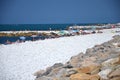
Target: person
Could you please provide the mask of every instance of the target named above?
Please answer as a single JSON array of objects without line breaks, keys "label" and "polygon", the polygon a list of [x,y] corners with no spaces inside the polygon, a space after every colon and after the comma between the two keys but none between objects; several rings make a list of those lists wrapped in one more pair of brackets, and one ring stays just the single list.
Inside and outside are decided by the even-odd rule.
[{"label": "person", "polygon": [[94,34],[97,32],[93,31],[91,32]]},{"label": "person", "polygon": [[20,42],[19,38],[16,42],[16,43],[20,43]]},{"label": "person", "polygon": [[12,43],[8,40],[7,39],[6,44],[10,44]]}]

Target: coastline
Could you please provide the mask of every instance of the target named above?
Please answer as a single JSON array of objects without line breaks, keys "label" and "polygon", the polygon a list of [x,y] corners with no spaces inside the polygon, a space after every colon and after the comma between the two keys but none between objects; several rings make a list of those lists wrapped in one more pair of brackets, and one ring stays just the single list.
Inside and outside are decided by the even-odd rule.
[{"label": "coastline", "polygon": [[100,44],[109,40],[113,38],[111,37],[119,33],[111,33],[111,30],[117,30],[115,29],[109,29],[107,30],[103,30],[103,32],[102,34],[98,34],[82,35],[67,37],[58,38],[54,39],[48,39],[41,41],[33,41],[35,42],[28,41],[24,42],[26,43],[17,44],[17,43],[9,45],[0,45],[0,49],[1,65],[5,65],[4,66],[0,66],[0,70],[2,71],[0,75],[1,75],[0,78],[1,80],[6,77],[6,80],[12,79],[13,80],[19,80],[20,77],[21,79],[22,80],[34,80],[35,78],[33,75],[33,73],[41,69],[45,69],[47,67],[51,66],[56,63],[66,63],[71,57],[72,56],[79,54],[81,52],[85,52],[87,48],[90,48],[97,44]]},{"label": "coastline", "polygon": [[55,30],[47,31],[39,31],[35,30],[37,31],[0,31],[0,33],[25,33],[34,32],[43,33],[43,32],[47,33],[54,32],[59,32]]},{"label": "coastline", "polygon": [[[89,29],[91,30],[63,30],[55,31],[57,30],[43,31],[1,31],[0,33],[0,37],[1,39],[0,44],[5,44],[5,45],[9,44],[20,43],[27,41],[33,41],[40,40],[51,39],[63,37],[68,37],[73,36],[84,35],[93,34],[106,33],[106,31],[108,31],[112,33],[118,33],[120,32],[120,28],[112,28],[108,29],[104,29],[96,30],[98,29],[94,30]],[[112,31],[109,31],[110,30]]]},{"label": "coastline", "polygon": [[113,36],[113,39],[110,40],[101,44],[95,46],[91,48],[88,48],[85,53],[82,52],[78,54],[71,57],[70,60],[65,63],[56,63],[53,65],[48,67],[44,70],[40,70],[34,73],[34,76],[36,76],[36,79],[34,80],[120,80],[120,35]]}]

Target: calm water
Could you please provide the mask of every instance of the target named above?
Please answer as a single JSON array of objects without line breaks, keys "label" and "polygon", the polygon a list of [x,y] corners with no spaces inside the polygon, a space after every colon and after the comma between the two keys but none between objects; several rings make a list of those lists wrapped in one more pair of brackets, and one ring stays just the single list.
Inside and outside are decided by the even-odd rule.
[{"label": "calm water", "polygon": [[91,24],[0,24],[0,31],[14,31],[27,30],[49,30],[51,27],[51,30],[63,30],[67,29],[67,27],[75,25],[94,25],[98,23],[93,23]]},{"label": "calm water", "polygon": [[[51,27],[51,30],[63,30],[70,26],[74,25],[72,24],[1,24],[0,27],[0,31],[13,31],[28,30],[32,30],[30,31],[37,30],[50,30]],[[20,40],[20,38],[18,37],[0,37],[0,44],[6,44],[6,41],[9,40],[10,42],[14,42],[18,40]],[[38,36],[40,37],[35,37],[35,41],[36,40],[40,39],[43,40],[47,37],[43,36]],[[34,40],[33,39],[32,37],[26,37],[25,41],[26,39],[26,41],[30,40]]]},{"label": "calm water", "polygon": [[[64,30],[68,28],[69,26],[78,25],[95,25],[98,23],[93,23],[95,24],[0,24],[0,31],[13,31],[28,30],[32,30],[30,31],[37,30],[50,30],[51,27],[51,30]],[[8,39],[9,41],[14,42],[18,40],[20,38],[18,37],[0,37],[0,44],[5,44]],[[42,40],[46,37],[44,36],[38,36],[40,37],[36,37],[36,41],[38,39],[42,39]],[[26,40],[32,40],[32,37],[26,37]]]},{"label": "calm water", "polygon": [[4,24],[6,25],[0,25],[0,31],[14,31],[27,30],[49,30],[51,27],[51,30],[61,30],[65,29],[73,24],[9,24],[11,25],[7,24],[8,25]]}]

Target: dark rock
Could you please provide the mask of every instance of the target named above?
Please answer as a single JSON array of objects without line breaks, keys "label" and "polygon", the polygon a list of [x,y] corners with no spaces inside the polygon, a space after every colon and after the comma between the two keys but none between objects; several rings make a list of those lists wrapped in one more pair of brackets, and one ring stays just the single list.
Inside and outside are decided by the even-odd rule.
[{"label": "dark rock", "polygon": [[65,68],[69,68],[67,69],[72,68],[74,67],[69,63],[66,64],[62,67]]},{"label": "dark rock", "polygon": [[44,74],[44,75],[48,75],[53,69],[58,68],[63,66],[63,64],[61,63],[56,63],[52,66],[47,68],[45,73]]},{"label": "dark rock", "polygon": [[36,76],[36,78],[38,78],[44,75],[45,71],[44,70],[40,70],[36,72],[35,71],[34,76]]},{"label": "dark rock", "polygon": [[54,68],[62,67],[64,65],[61,63],[56,63],[51,67]]},{"label": "dark rock", "polygon": [[73,68],[74,69],[68,69],[66,73],[66,77],[70,77],[72,74],[76,74],[78,71]]},{"label": "dark rock", "polygon": [[44,76],[40,77],[35,79],[36,80],[53,80],[53,78],[51,77]]},{"label": "dark rock", "polygon": [[79,53],[78,55],[71,57],[71,58],[69,62],[69,66],[70,65],[73,67],[79,67],[80,65],[80,63],[83,59],[84,54],[83,53]]},{"label": "dark rock", "polygon": [[70,80],[70,78],[68,77],[61,77],[57,79],[55,80]]},{"label": "dark rock", "polygon": [[109,74],[109,78],[120,77],[120,66],[119,68],[114,71],[113,71]]},{"label": "dark rock", "polygon": [[58,75],[59,71],[63,68],[55,68],[51,70],[51,71],[47,76],[53,77],[54,75],[54,77]]},{"label": "dark rock", "polygon": [[108,69],[110,68],[103,70],[98,73],[99,77],[100,75],[101,80],[109,80],[108,74],[109,75],[112,71],[112,69]]},{"label": "dark rock", "polygon": [[108,80],[120,80],[120,77],[114,77],[110,79]]}]

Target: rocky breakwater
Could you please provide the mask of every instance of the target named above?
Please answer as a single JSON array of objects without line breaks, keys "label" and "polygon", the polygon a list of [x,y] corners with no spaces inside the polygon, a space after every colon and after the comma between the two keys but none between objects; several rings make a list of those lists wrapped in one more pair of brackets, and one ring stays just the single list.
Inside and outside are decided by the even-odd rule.
[{"label": "rocky breakwater", "polygon": [[36,76],[36,79],[34,80],[120,80],[120,36],[118,35],[117,35],[113,37],[113,39],[100,45],[96,45],[92,48],[87,49],[85,53],[81,53],[75,56],[71,57],[71,58],[68,62],[64,64],[60,63],[57,63],[50,67],[49,67],[45,70],[40,70],[34,73],[34,76]]}]

